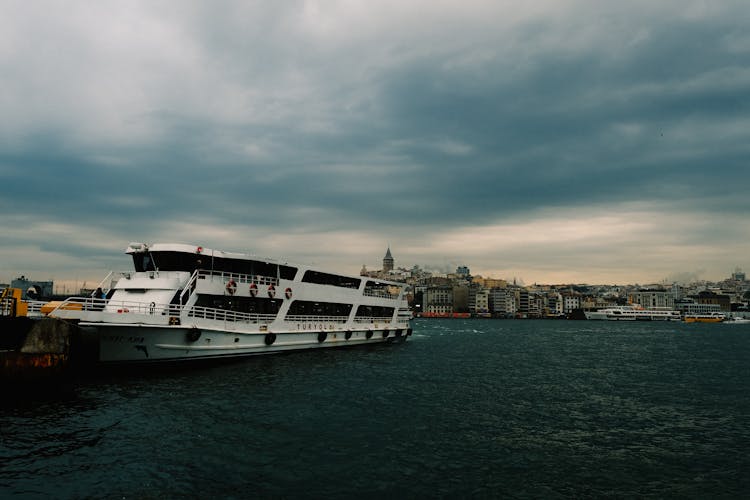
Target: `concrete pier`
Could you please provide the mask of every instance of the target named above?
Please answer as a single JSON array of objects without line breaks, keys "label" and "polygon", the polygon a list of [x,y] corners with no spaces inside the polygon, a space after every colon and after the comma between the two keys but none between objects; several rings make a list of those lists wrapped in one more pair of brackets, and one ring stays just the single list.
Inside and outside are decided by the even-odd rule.
[{"label": "concrete pier", "polygon": [[66,374],[70,367],[71,353],[80,336],[78,326],[65,321],[51,318],[31,319],[24,317],[0,318],[0,383],[47,380]]}]

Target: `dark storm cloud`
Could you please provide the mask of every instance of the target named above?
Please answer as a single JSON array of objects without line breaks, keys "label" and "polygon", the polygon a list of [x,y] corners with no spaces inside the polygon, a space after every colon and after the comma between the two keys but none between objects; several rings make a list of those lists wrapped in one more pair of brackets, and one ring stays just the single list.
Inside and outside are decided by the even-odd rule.
[{"label": "dark storm cloud", "polygon": [[[226,227],[289,232],[368,231],[408,238],[420,231],[429,239],[432,229],[518,222],[560,209],[593,213],[623,204],[656,203],[667,213],[698,212],[705,218],[748,211],[750,204],[741,194],[750,188],[746,166],[750,88],[748,14],[742,2],[603,5],[598,2],[539,2],[524,6],[474,2],[465,7],[431,6],[429,13],[392,3],[378,8],[333,7],[309,2],[265,5],[228,2],[209,5],[164,2],[84,8],[76,4],[66,13],[11,4],[5,26],[8,45],[19,50],[0,52],[0,66],[4,71],[0,149],[0,208],[7,214],[101,230],[111,236],[162,239],[165,228],[181,225],[216,229]],[[690,237],[732,241],[726,229]],[[5,240],[21,243],[26,236],[16,230]],[[22,41],[41,32],[37,46]]]}]

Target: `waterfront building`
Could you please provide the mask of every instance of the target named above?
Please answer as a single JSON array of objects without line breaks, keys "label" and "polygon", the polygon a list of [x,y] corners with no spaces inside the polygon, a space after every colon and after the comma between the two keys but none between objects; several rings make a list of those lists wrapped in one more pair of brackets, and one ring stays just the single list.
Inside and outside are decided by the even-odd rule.
[{"label": "waterfront building", "polygon": [[549,310],[548,299],[546,294],[538,292],[532,292],[531,295],[533,306],[529,312],[529,317],[541,317],[545,311]]},{"label": "waterfront building", "polygon": [[456,274],[459,276],[466,278],[470,277],[470,271],[468,267],[466,266],[458,266],[456,270]]},{"label": "waterfront building", "polygon": [[671,288],[672,290],[672,295],[675,302],[683,299],[685,295],[683,287],[681,286],[677,283],[673,283]]},{"label": "waterfront building", "polygon": [[639,290],[630,292],[628,295],[628,302],[634,304],[640,305],[645,308],[665,308],[674,309],[674,296],[671,290],[667,291],[663,289],[641,289]]},{"label": "waterfront building", "polygon": [[476,309],[476,299],[477,293],[480,288],[476,284],[472,283],[469,285],[468,300],[468,308],[471,313],[475,313]]},{"label": "waterfront building", "polygon": [[543,294],[525,289],[520,289],[519,293],[518,314],[522,317],[539,317],[545,309],[545,298]]},{"label": "waterfront building", "polygon": [[430,314],[436,314],[440,315],[445,314],[449,314],[453,312],[453,287],[448,285],[444,286],[438,286],[428,287],[423,294],[423,312]]},{"label": "waterfront building", "polygon": [[484,278],[481,276],[476,276],[472,278],[472,282],[484,288],[490,289],[497,288],[506,288],[508,285],[507,281],[502,279],[488,278]]},{"label": "waterfront building", "polygon": [[704,290],[695,295],[688,296],[699,304],[711,305],[710,304],[718,305],[721,311],[727,312],[731,312],[731,300],[729,295],[723,294],[708,290]]},{"label": "waterfront building", "polygon": [[581,299],[580,295],[569,294],[565,294],[563,297],[563,313],[568,314],[572,312],[573,310],[581,308]]},{"label": "waterfront building", "polygon": [[561,316],[563,313],[564,304],[563,299],[561,294],[556,292],[550,291],[547,295],[547,301],[546,314],[549,316]]},{"label": "waterfront building", "polygon": [[473,296],[473,301],[470,300],[470,312],[474,314],[482,314],[490,312],[489,301],[489,290],[484,288],[472,287],[470,290],[470,297]]},{"label": "waterfront building", "polygon": [[470,312],[469,307],[469,287],[463,285],[453,286],[453,312],[464,313]]},{"label": "waterfront building", "polygon": [[528,316],[531,308],[531,297],[529,291],[525,289],[519,290],[518,314],[522,316]]},{"label": "waterfront building", "polygon": [[720,304],[701,303],[689,298],[688,299],[684,299],[675,303],[675,309],[681,313],[681,315],[708,314],[722,311]]},{"label": "waterfront building", "polygon": [[731,279],[736,281],[740,281],[742,282],[746,281],[746,273],[739,268],[736,268],[733,274]]},{"label": "waterfront building", "polygon": [[592,297],[588,296],[581,299],[581,308],[585,310],[600,309],[614,306],[619,305],[617,301],[611,299],[607,299],[603,297],[596,296]]},{"label": "waterfront building", "polygon": [[504,317],[511,317],[515,315],[517,311],[516,290],[511,288],[503,287],[497,287],[489,289],[489,308],[493,316]]}]

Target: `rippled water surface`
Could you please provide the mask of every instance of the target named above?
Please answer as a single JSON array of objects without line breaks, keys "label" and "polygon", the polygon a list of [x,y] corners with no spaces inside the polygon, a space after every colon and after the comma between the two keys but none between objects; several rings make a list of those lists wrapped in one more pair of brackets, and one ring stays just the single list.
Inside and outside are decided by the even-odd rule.
[{"label": "rippled water surface", "polygon": [[5,398],[0,405],[0,497],[39,498],[307,497],[324,498],[486,497],[545,498],[634,497],[740,498],[750,496],[750,325],[702,325],[569,321],[417,320],[413,337],[405,345],[310,352],[267,357],[190,370],[85,379],[54,393]]}]

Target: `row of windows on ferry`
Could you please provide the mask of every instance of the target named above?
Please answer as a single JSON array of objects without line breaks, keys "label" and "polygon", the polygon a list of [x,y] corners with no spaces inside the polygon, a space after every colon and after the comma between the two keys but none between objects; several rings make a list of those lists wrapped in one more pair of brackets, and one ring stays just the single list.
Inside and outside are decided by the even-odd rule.
[{"label": "row of windows on ferry", "polygon": [[[251,314],[277,315],[284,300],[259,297],[236,297],[200,295],[195,306],[228,310]],[[332,316],[349,317],[353,304],[326,302],[294,300],[290,305],[287,315],[292,316]],[[359,305],[356,311],[355,317],[392,317],[396,308],[390,307],[367,305]]]},{"label": "row of windows on ferry", "polygon": [[[135,272],[154,271],[186,271],[191,273],[199,269],[225,273],[241,276],[263,276],[293,281],[299,269],[289,265],[244,259],[230,259],[208,255],[166,251],[160,252],[133,253]],[[307,270],[302,278],[303,282],[358,289],[362,279],[311,270]],[[388,285],[368,281],[365,289],[373,294],[386,293]]]}]

